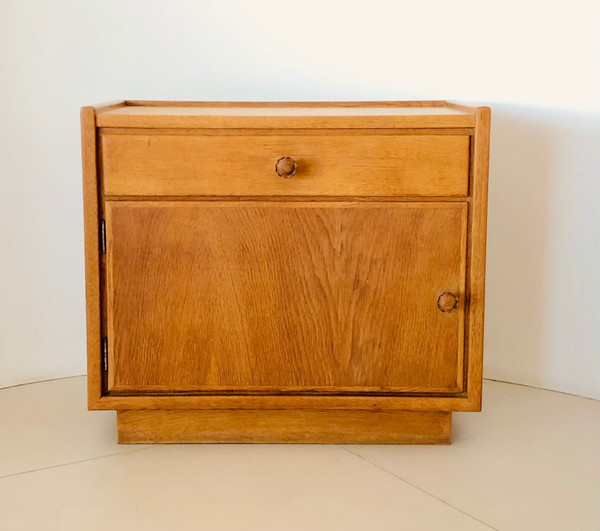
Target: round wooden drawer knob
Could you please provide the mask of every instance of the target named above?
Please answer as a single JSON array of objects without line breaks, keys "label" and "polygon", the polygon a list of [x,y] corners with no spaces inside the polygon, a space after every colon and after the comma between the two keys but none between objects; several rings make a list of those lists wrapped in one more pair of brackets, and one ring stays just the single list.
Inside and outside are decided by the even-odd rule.
[{"label": "round wooden drawer knob", "polygon": [[285,156],[279,159],[276,163],[275,167],[276,173],[280,176],[284,178],[289,178],[293,176],[296,172],[297,168],[297,163],[293,158]]},{"label": "round wooden drawer knob", "polygon": [[446,312],[451,312],[458,307],[458,297],[454,294],[450,292],[446,292],[441,294],[438,298],[437,303],[438,308],[443,312],[448,313]]}]

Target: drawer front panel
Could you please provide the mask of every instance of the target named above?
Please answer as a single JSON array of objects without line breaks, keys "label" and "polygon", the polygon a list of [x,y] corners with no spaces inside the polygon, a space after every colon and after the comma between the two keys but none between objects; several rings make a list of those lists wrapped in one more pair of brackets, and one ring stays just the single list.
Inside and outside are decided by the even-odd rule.
[{"label": "drawer front panel", "polygon": [[107,201],[107,282],[109,358],[109,389],[122,392],[151,391],[300,393],[305,392],[359,393],[452,392],[462,391],[467,203],[401,203],[283,202]]},{"label": "drawer front panel", "polygon": [[[450,196],[463,197],[468,195],[470,137],[465,135],[398,135],[382,134],[280,135],[112,134],[108,131],[102,134],[102,174],[105,193],[109,196],[379,196]],[[298,166],[292,178],[281,178],[275,171],[276,162],[283,157],[292,157]]]}]

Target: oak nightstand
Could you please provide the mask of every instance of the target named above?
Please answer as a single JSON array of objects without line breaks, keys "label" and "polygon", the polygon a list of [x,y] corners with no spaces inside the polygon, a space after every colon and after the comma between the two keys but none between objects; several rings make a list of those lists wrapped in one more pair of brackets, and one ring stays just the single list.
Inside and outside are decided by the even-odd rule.
[{"label": "oak nightstand", "polygon": [[479,411],[481,403],[485,254],[490,110],[442,102],[338,103],[201,103],[130,101],[82,109],[88,344],[89,409],[116,409],[120,443],[194,442],[450,443],[451,411]]}]

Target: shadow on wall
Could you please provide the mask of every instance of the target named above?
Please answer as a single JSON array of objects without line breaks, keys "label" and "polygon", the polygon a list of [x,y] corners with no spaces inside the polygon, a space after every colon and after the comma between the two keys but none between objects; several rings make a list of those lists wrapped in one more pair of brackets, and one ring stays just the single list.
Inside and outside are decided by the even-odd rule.
[{"label": "shadow on wall", "polygon": [[492,135],[490,163],[486,323],[485,377],[523,383],[600,399],[600,199],[600,113],[490,103],[492,109]]}]

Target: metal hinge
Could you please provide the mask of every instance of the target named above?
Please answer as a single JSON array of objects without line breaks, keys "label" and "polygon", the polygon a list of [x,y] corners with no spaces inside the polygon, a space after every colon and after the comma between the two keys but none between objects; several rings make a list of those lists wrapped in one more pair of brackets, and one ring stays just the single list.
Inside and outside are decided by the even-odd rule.
[{"label": "metal hinge", "polygon": [[106,371],[108,370],[108,342],[107,338],[103,338],[102,345],[102,352],[103,370]]},{"label": "metal hinge", "polygon": [[106,253],[106,227],[105,220],[101,220],[100,223],[100,244],[102,253]]}]

